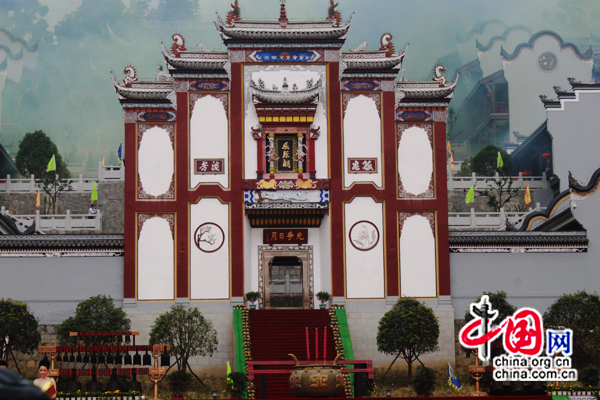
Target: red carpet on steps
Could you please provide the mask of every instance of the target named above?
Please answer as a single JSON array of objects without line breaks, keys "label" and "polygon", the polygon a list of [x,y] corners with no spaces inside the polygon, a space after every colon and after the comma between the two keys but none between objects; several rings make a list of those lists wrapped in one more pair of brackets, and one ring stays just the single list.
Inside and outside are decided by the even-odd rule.
[{"label": "red carpet on steps", "polygon": [[[293,354],[301,361],[307,360],[306,345],[306,330],[308,326],[310,345],[310,359],[315,360],[315,330],[318,329],[318,350],[319,360],[323,360],[323,345],[324,329],[327,328],[327,360],[333,360],[336,355],[330,318],[328,310],[253,310],[249,310],[251,353],[254,361],[293,361],[287,354]],[[289,374],[266,374],[266,398],[294,398],[289,388]],[[254,381],[257,399],[261,398],[260,374],[256,374]],[[267,369],[278,369],[268,365]]]}]

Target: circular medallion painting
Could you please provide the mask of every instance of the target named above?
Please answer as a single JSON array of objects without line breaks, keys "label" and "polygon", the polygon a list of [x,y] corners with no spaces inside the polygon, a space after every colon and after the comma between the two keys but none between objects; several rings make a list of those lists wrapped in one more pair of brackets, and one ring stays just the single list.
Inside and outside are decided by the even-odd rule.
[{"label": "circular medallion painting", "polygon": [[538,60],[539,67],[544,71],[550,72],[557,68],[557,56],[550,52],[546,52],[542,54],[541,54]]},{"label": "circular medallion painting", "polygon": [[369,221],[363,220],[355,223],[351,228],[349,232],[349,239],[352,246],[358,250],[362,251],[366,251],[370,250],[376,246],[379,240],[379,230],[373,223]]},{"label": "circular medallion painting", "polygon": [[214,223],[208,222],[199,226],[196,230],[194,234],[194,241],[199,250],[204,252],[211,253],[216,251],[220,249],[223,245],[225,236],[224,232],[220,226]]}]

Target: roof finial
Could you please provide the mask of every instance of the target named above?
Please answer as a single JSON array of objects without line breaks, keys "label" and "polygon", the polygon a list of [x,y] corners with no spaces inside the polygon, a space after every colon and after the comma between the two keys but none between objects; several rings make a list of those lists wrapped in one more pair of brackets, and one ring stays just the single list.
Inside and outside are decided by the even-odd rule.
[{"label": "roof finial", "polygon": [[285,28],[289,22],[286,13],[285,4],[285,0],[281,0],[280,13],[279,23],[282,28]]},{"label": "roof finial", "polygon": [[233,4],[229,4],[232,8],[233,9],[229,11],[227,15],[227,24],[230,26],[235,19],[236,21],[241,19],[241,10],[238,3],[238,0],[235,0]]}]

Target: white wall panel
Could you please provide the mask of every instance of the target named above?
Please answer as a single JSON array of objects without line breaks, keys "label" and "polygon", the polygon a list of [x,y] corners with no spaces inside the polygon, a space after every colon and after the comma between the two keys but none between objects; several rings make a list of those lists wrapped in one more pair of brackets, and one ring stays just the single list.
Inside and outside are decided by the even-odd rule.
[{"label": "white wall panel", "polygon": [[[221,184],[223,187],[228,188],[229,182],[229,148],[228,143],[229,137],[229,133],[227,113],[222,100],[212,95],[208,94],[193,100],[195,102],[190,120],[190,187],[193,188],[200,183],[213,182]],[[224,158],[224,174],[195,174],[195,166],[194,159],[208,159],[220,158]],[[216,95],[226,99],[227,94],[221,93]]]},{"label": "white wall panel", "polygon": [[415,297],[437,297],[436,250],[434,222],[434,215],[431,211],[426,213],[399,213],[400,225],[400,275],[401,295]]},{"label": "white wall panel", "polygon": [[[229,224],[229,204],[224,204],[214,198],[203,198],[196,204],[190,205],[190,299],[195,300],[222,299],[230,299],[230,267]],[[203,228],[209,229],[200,236]],[[203,240],[197,245],[198,239]]]},{"label": "white wall panel", "polygon": [[[174,174],[174,151],[169,132],[164,127],[158,126],[153,126],[143,132],[139,145],[138,156],[138,171],[140,182],[143,186],[143,190],[147,195],[156,197],[165,194],[170,191],[170,187]],[[139,197],[144,199],[144,196]]]},{"label": "white wall panel", "polygon": [[[174,300],[174,279],[175,273],[174,250],[174,242],[170,224],[167,218],[150,214],[141,214],[137,216],[142,222],[137,224],[140,230],[137,249],[137,300]],[[173,218],[173,214],[167,215]]]},{"label": "white wall panel", "polygon": [[[372,98],[362,95],[352,98],[348,101],[344,118],[344,134],[343,138],[344,154],[344,181],[345,187],[349,187],[355,182],[373,182],[377,187],[382,187],[382,154],[381,123],[379,105]],[[377,173],[349,173],[348,166],[348,158],[377,158]]]},{"label": "white wall panel", "polygon": [[357,197],[350,203],[344,204],[345,228],[345,243],[346,295],[349,299],[385,298],[384,236],[383,223],[383,204],[375,202],[371,197]]},{"label": "white wall panel", "polygon": [[398,154],[399,194],[399,198],[412,197],[422,197],[429,198],[433,197],[433,153],[431,140],[432,130],[431,124],[425,124],[421,125],[412,125],[404,130],[405,125],[399,125],[398,129],[399,133]]}]

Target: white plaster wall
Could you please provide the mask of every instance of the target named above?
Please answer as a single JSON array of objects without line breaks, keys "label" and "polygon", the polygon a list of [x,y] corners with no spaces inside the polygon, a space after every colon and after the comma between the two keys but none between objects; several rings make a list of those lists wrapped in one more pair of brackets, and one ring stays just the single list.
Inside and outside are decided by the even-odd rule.
[{"label": "white plaster wall", "polygon": [[[482,76],[486,77],[502,69],[502,58],[500,54],[502,48],[511,55],[517,45],[528,41],[531,35],[526,29],[518,28],[507,33],[505,38],[496,40],[491,48],[485,52],[477,50],[477,53],[482,71]],[[480,44],[486,45],[490,42],[488,41]]]},{"label": "white plaster wall", "polygon": [[[566,90],[571,89],[566,78],[573,77],[582,82],[586,82],[591,78],[593,62],[579,59],[571,48],[565,48],[561,50],[559,41],[554,37],[545,35],[540,37],[536,40],[532,49],[523,48],[519,56],[513,60],[503,62],[505,77],[509,85],[510,116],[509,114],[510,131],[517,131],[522,135],[529,136],[546,118],[546,112],[539,99],[539,95],[546,95],[550,98],[557,98],[552,86],[559,86]],[[539,56],[546,52],[552,52],[558,59],[557,68],[550,72],[543,71],[539,68],[538,61]],[[511,141],[515,140],[511,132]]]},{"label": "white plaster wall", "polygon": [[320,78],[322,83],[319,101],[313,123],[320,128],[320,137],[316,140],[315,157],[315,165],[317,172],[317,178],[322,179],[328,178],[328,141],[326,105],[327,97],[327,78],[325,65],[295,64],[276,65],[261,64],[257,65],[244,65],[244,104],[245,108],[244,121],[244,173],[245,179],[256,179],[257,163],[257,145],[251,134],[251,127],[259,123],[254,107],[251,103],[251,92],[249,86],[252,79],[257,83],[260,77],[265,83],[266,88],[272,88],[273,83],[281,90],[284,78],[286,76],[290,89],[295,82],[299,89],[305,89],[307,79],[312,78],[315,85]]},{"label": "white plaster wall", "polygon": [[436,250],[435,237],[431,229],[429,221],[424,216],[418,215],[414,215],[407,218],[404,223],[400,238],[400,277],[401,295],[420,298],[427,297],[437,297],[436,263]]},{"label": "white plaster wall", "polygon": [[[346,281],[346,298],[351,299],[363,299],[384,298],[385,294],[384,242],[383,215],[383,203],[377,203],[370,197],[357,197],[350,203],[344,204],[345,230],[345,259]],[[349,234],[353,224],[363,220],[370,221],[379,229],[379,240],[376,246],[367,251],[357,250],[350,242]]]},{"label": "white plaster wall", "polygon": [[[373,182],[378,187],[382,187],[382,154],[381,121],[375,101],[367,96],[359,96],[353,98],[348,102],[344,119],[343,132],[344,164],[344,183],[345,187],[349,187],[355,182]],[[348,158],[373,158],[377,158],[377,166],[378,172],[375,174],[362,173],[358,174],[350,174],[348,170]]]},{"label": "white plaster wall", "polygon": [[169,189],[174,172],[174,150],[167,130],[159,126],[154,126],[144,132],[139,146],[138,157],[138,171],[140,180],[146,193],[153,196],[158,196],[166,193]]},{"label": "white plaster wall", "polygon": [[[474,32],[466,42],[457,44],[457,48],[460,56],[461,61],[465,64],[470,62],[477,58],[477,53],[476,40],[486,45],[493,36],[501,35],[504,31],[506,27],[505,23],[498,21],[487,24],[481,32]],[[466,31],[464,37],[469,33]]]},{"label": "white plaster wall", "polygon": [[[203,198],[196,204],[190,205],[190,236],[189,240],[190,258],[190,299],[195,300],[230,299],[230,252],[229,229],[229,204],[224,204],[214,198]],[[194,242],[194,235],[197,228],[207,222],[213,223],[220,226],[224,232],[223,245],[214,252],[209,253],[201,251]],[[216,232],[218,238],[220,238],[220,232]]]},{"label": "white plaster wall", "polygon": [[[196,100],[193,112],[190,119],[190,188],[195,188],[199,183],[214,182],[221,184],[225,188],[229,188],[229,138],[228,119],[223,105],[220,100],[212,96],[208,95]],[[224,174],[214,175],[195,175],[195,158],[224,158]]]},{"label": "white plaster wall", "polygon": [[165,218],[159,217],[153,217],[144,222],[139,238],[137,252],[137,296],[138,300],[174,300],[174,278],[175,274],[174,251],[174,242],[169,224]]},{"label": "white plaster wall", "polygon": [[561,190],[568,189],[568,172],[572,173],[574,178],[584,185],[588,184],[594,171],[600,167],[600,161],[598,157],[600,153],[600,141],[596,139],[600,136],[600,94],[600,90],[578,91],[576,99],[563,100],[563,107],[559,109],[547,109],[547,127],[553,138],[553,149],[552,153],[553,163],[553,171],[561,180]]},{"label": "white plaster wall", "polygon": [[408,192],[415,195],[422,194],[428,190],[433,171],[433,153],[431,145],[426,132],[422,127],[414,126],[405,130],[402,134],[398,148],[398,172],[404,188]]}]

